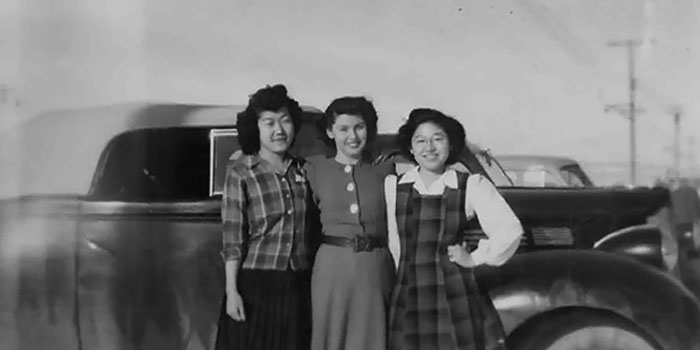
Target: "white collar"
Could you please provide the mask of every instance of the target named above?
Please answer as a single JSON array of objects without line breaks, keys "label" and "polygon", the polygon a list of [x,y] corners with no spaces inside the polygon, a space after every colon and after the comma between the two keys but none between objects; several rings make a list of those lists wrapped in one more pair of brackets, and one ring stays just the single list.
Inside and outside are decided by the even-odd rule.
[{"label": "white collar", "polygon": [[[432,187],[439,183],[443,186],[448,187],[455,189],[458,187],[457,180],[457,173],[452,167],[448,166],[445,172],[429,187]],[[423,188],[426,188],[425,184],[420,176],[418,172],[419,166],[416,166],[411,169],[405,172],[399,181],[400,184],[409,183],[413,183]]]}]

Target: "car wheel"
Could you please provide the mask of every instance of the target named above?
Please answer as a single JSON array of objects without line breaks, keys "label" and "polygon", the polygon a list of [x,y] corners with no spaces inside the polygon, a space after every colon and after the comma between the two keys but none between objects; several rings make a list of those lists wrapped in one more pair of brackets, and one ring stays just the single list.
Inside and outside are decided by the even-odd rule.
[{"label": "car wheel", "polygon": [[612,312],[575,308],[577,309],[558,310],[551,313],[539,316],[520,327],[508,337],[508,349],[519,350],[662,350],[661,346],[643,330],[630,321]]}]

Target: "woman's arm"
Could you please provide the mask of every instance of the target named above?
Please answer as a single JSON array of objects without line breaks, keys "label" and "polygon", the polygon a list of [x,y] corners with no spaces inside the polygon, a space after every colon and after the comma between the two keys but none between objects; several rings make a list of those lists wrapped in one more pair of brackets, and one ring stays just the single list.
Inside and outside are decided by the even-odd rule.
[{"label": "woman's arm", "polygon": [[225,262],[225,289],[227,300],[226,310],[228,315],[236,321],[245,321],[245,313],[242,298],[238,290],[237,281],[237,277],[240,264],[240,260],[230,260]]},{"label": "woman's arm", "polygon": [[245,321],[245,316],[242,299],[238,290],[237,277],[241,262],[244,258],[249,234],[249,227],[247,217],[247,207],[245,182],[229,165],[227,172],[222,199],[222,210],[221,214],[223,226],[222,232],[223,240],[223,247],[222,256],[225,262],[225,289],[227,297],[227,314],[237,321]]},{"label": "woman's arm", "polygon": [[323,234],[320,219],[320,199],[317,190],[316,163],[322,160],[317,156],[311,156],[313,157],[306,158],[303,167],[304,174],[308,183],[308,188],[310,196],[310,200],[307,207],[308,217],[307,227],[308,231],[307,242],[312,260],[313,261],[321,244]]},{"label": "woman's arm", "polygon": [[478,248],[471,253],[471,257],[475,265],[485,264],[495,266],[504,264],[515,252],[518,248],[523,231],[522,225],[512,210],[491,182],[480,174],[470,175],[467,184],[465,207],[468,218],[475,213],[483,230],[488,238],[479,241]]},{"label": "woman's arm", "polygon": [[303,170],[307,180],[309,184],[309,189],[311,192],[311,198],[315,205],[319,205],[320,200],[317,194],[316,171],[316,164],[324,160],[319,156],[312,156],[305,159]]},{"label": "woman's arm", "polygon": [[396,202],[396,185],[397,177],[394,175],[388,175],[385,179],[384,187],[387,215],[388,247],[391,253],[395,263],[395,268],[398,268],[401,251],[400,241],[397,228],[395,204]]}]

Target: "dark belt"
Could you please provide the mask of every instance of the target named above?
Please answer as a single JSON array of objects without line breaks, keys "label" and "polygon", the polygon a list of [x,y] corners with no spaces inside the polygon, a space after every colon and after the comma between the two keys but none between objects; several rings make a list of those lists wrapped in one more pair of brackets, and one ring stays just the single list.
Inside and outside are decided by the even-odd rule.
[{"label": "dark belt", "polygon": [[376,248],[386,247],[387,243],[386,239],[373,236],[357,235],[351,238],[347,237],[324,235],[321,243],[336,246],[352,248],[355,252],[366,251],[371,251]]}]

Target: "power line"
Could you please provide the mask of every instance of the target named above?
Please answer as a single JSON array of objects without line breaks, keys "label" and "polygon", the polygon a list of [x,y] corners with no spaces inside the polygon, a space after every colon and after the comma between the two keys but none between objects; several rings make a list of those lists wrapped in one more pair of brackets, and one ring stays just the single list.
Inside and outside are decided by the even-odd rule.
[{"label": "power line", "polygon": [[562,48],[564,52],[572,58],[578,63],[592,69],[597,65],[595,58],[590,47],[568,26],[563,24],[552,12],[546,5],[526,0],[516,0],[515,2],[528,13],[533,20],[539,24],[545,35]]},{"label": "power line", "polygon": [[[522,0],[514,1],[528,12],[534,20],[542,27],[544,34],[548,36],[567,53],[575,61],[591,71],[596,77],[611,82],[610,76],[604,75],[599,71],[598,63],[593,51],[577,33],[569,26],[561,22],[558,17],[550,8],[545,5]],[[652,86],[637,84],[636,89],[638,94],[646,100],[650,99],[655,101],[657,106],[664,106],[668,104],[668,98],[658,93]],[[643,43],[647,45],[654,44],[654,41]]]}]

